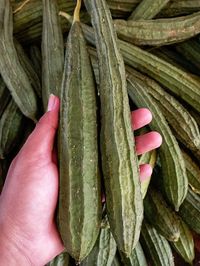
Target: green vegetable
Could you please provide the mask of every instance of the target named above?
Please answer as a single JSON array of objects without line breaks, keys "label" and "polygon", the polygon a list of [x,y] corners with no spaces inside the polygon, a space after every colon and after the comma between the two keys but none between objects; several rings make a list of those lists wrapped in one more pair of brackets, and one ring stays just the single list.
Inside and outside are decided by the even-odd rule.
[{"label": "green vegetable", "polygon": [[151,261],[153,266],[175,266],[172,252],[169,244],[167,240],[156,231],[156,229],[151,226],[144,220],[143,223],[141,234],[141,240],[143,248],[148,255]]},{"label": "green vegetable", "polygon": [[10,100],[0,119],[0,159],[2,159],[6,157],[10,152],[18,143],[21,138],[22,129],[23,127],[24,117],[23,115],[16,104],[13,99],[10,99]]},{"label": "green vegetable", "polygon": [[4,0],[0,0],[1,11],[0,14],[0,72],[3,79],[11,93],[15,101],[22,112],[26,116],[35,121],[37,120],[37,98],[35,93],[30,83],[27,75],[21,64],[14,45],[13,40],[13,31],[12,14],[12,10],[10,5],[10,1]]},{"label": "green vegetable", "polygon": [[133,11],[129,17],[129,20],[134,20],[147,19],[151,19],[157,15],[166,5],[170,0],[153,0],[155,1],[149,0],[142,0],[138,5]]},{"label": "green vegetable", "polygon": [[51,93],[60,97],[60,90],[63,72],[64,62],[64,45],[61,26],[60,24],[58,12],[57,0],[43,0],[43,21],[42,44],[42,96],[43,100],[44,110],[46,110],[48,102],[49,97]]},{"label": "green vegetable", "polygon": [[137,156],[133,139],[133,134],[131,126],[130,112],[127,93],[125,72],[123,60],[118,48],[116,35],[113,28],[111,15],[106,2],[101,0],[84,0],[86,7],[91,16],[91,19],[94,30],[97,48],[97,52],[99,63],[100,85],[101,115],[101,143],[102,163],[106,194],[107,212],[111,231],[116,241],[118,248],[128,256],[130,255],[132,250],[138,242],[143,215],[143,208],[141,191],[139,179],[139,173]]},{"label": "green vegetable", "polygon": [[61,236],[67,251],[77,262],[81,262],[91,251],[97,239],[99,232],[101,220],[101,196],[100,179],[98,171],[97,123],[96,112],[96,91],[93,72],[88,53],[85,40],[83,36],[79,20],[79,15],[80,1],[78,1],[74,16],[74,21],[68,36],[65,58],[65,64],[61,92],[61,105],[59,135],[59,154],[60,176],[59,204],[58,209],[58,223]]},{"label": "green vegetable", "polygon": [[114,239],[110,230],[110,226],[109,226],[107,217],[106,216],[102,222],[102,225],[100,233],[97,241],[91,252],[81,264],[81,266],[111,266],[113,262],[116,252],[117,247]]},{"label": "green vegetable", "polygon": [[135,248],[132,252],[130,257],[126,257],[123,253],[120,253],[122,260],[123,264],[127,266],[146,266],[148,265],[145,257],[144,252],[139,242],[138,242]]},{"label": "green vegetable", "polygon": [[193,265],[193,263],[192,263],[195,257],[194,244],[193,237],[191,232],[186,224],[180,218],[180,236],[177,242],[171,242],[172,247],[176,250],[176,251],[183,259],[191,265]]},{"label": "green vegetable", "polygon": [[179,213],[183,220],[189,227],[191,229],[200,234],[200,196],[198,195],[189,188],[187,196],[182,205],[180,208],[180,209]]},{"label": "green vegetable", "polygon": [[188,182],[186,172],[185,164],[183,159],[182,154],[177,142],[170,129],[161,111],[152,97],[147,93],[145,84],[141,85],[132,73],[132,69],[127,67],[126,70],[127,70],[128,92],[131,99],[136,103],[138,107],[145,107],[150,109],[154,118],[150,125],[152,129],[158,131],[162,135],[163,141],[162,145],[159,149],[159,153],[163,172],[163,179],[166,196],[168,200],[175,209],[177,211],[185,198],[187,193],[188,186]]},{"label": "green vegetable", "polygon": [[149,188],[148,192],[145,198],[144,203],[145,216],[149,223],[153,225],[156,230],[167,239],[170,241],[176,242],[179,238],[180,234],[180,230],[179,229],[180,223],[178,218],[174,212],[170,209],[162,196],[159,192],[152,188]]}]

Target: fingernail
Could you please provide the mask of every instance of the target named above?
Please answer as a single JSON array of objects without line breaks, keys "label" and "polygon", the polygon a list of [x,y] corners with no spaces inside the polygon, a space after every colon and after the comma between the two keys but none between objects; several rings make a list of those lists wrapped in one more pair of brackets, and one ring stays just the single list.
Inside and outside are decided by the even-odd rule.
[{"label": "fingernail", "polygon": [[51,111],[55,109],[56,105],[56,101],[57,99],[55,95],[51,94],[49,98],[47,111]]}]

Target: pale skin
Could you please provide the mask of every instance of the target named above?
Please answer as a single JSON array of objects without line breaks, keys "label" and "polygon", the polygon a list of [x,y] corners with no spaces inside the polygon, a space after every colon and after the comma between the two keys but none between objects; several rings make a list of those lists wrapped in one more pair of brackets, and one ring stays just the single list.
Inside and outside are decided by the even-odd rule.
[{"label": "pale skin", "polygon": [[[55,155],[53,151],[55,136],[58,125],[59,105],[59,99],[51,94],[48,106],[48,110],[40,120],[22,148],[11,164],[2,193],[0,197],[0,266],[25,266],[29,265],[40,266],[44,265],[65,249],[56,226],[54,217],[58,198],[58,170]],[[160,146],[162,142],[160,134],[156,132],[149,133],[135,138],[137,154],[141,154]],[[148,109],[143,108],[132,112],[131,116],[133,129],[136,130],[150,123],[152,119],[152,115]],[[153,172],[149,165],[142,165],[140,168],[140,176],[141,182]]]}]

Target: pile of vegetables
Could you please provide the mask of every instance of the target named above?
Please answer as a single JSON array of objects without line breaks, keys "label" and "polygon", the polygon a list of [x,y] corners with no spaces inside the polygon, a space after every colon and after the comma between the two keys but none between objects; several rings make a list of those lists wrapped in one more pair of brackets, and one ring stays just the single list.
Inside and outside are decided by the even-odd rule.
[{"label": "pile of vegetables", "polygon": [[[112,266],[116,265],[145,266],[197,265],[200,251],[199,239],[200,229],[200,67],[200,1],[172,0],[40,0],[12,1],[0,0],[0,191],[2,188],[10,163],[34,128],[35,124],[46,110],[49,96],[52,92],[61,99],[60,118],[57,142],[58,146],[59,176],[60,182],[56,221],[66,251],[47,265],[74,265],[78,263],[83,266]],[[160,148],[137,157],[133,134],[143,134],[151,129],[157,131],[162,135],[163,143]],[[133,132],[130,117],[130,111],[141,107],[149,108],[153,116],[151,124],[140,132]],[[139,165],[147,163],[153,167],[153,175],[140,185],[139,179]],[[105,194],[106,201],[102,203],[102,194]]]}]

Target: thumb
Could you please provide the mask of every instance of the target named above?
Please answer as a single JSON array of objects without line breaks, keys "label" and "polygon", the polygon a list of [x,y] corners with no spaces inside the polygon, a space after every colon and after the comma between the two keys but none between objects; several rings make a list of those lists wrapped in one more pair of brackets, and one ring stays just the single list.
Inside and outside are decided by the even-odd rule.
[{"label": "thumb", "polygon": [[38,156],[43,155],[50,158],[52,157],[52,153],[54,144],[54,141],[56,133],[58,126],[59,111],[60,103],[59,98],[51,94],[49,99],[47,111],[40,119],[31,135],[29,137],[25,145],[24,149],[32,153],[32,156]]}]

